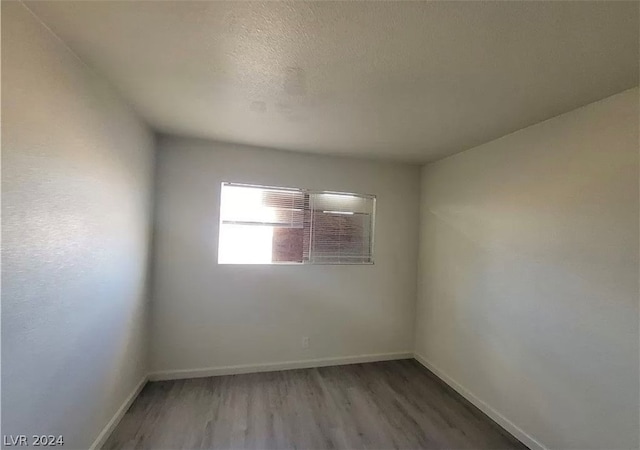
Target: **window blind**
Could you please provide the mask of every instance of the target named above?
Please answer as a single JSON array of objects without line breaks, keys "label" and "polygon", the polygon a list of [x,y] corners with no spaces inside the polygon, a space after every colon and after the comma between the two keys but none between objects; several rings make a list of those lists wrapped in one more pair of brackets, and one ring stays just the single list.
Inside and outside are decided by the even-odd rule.
[{"label": "window blind", "polygon": [[300,190],[264,187],[258,187],[225,183],[222,188],[221,209],[222,224],[251,225],[264,225],[281,227],[302,228],[304,215],[304,193]]},{"label": "window blind", "polygon": [[343,264],[372,263],[373,225],[373,219],[375,200],[372,196],[367,196],[351,194],[319,192],[310,194],[311,216],[311,240],[309,250],[309,260],[315,263],[330,263]]},{"label": "window blind", "polygon": [[300,189],[257,186],[229,183],[223,183],[221,197],[219,246],[218,263],[262,264],[279,263],[331,264],[365,264],[373,262],[373,229],[375,206],[375,196],[311,191]]}]

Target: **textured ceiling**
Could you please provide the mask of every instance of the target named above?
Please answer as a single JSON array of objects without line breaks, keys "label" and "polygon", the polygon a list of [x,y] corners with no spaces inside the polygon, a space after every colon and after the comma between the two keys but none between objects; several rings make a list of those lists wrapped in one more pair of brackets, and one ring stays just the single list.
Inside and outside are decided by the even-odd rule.
[{"label": "textured ceiling", "polygon": [[27,1],[27,5],[86,62],[111,81],[152,126],[159,131],[290,150],[362,156],[424,162],[471,147],[638,84],[639,31],[637,2],[307,2],[290,3],[209,2]]}]

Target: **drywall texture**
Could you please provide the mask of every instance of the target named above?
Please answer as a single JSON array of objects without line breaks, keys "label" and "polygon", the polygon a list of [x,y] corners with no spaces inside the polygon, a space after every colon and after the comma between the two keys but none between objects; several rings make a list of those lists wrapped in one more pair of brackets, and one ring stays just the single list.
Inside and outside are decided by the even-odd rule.
[{"label": "drywall texture", "polygon": [[[157,204],[152,315],[152,371],[187,370],[249,364],[275,363],[313,359],[411,351],[413,342],[413,313],[415,305],[418,219],[419,167],[307,155],[196,140],[166,137],[159,142],[157,177]],[[377,195],[377,214],[375,226],[375,265],[217,265],[220,194],[220,184],[225,181],[371,194]],[[310,347],[303,350],[301,342],[304,335],[310,338]]]},{"label": "drywall texture", "polygon": [[97,78],[18,2],[2,2],[2,394],[2,434],[43,434],[64,435],[64,448],[86,450],[147,371],[145,358],[147,309],[145,286],[149,233],[151,182],[153,167],[153,137],[102,81]]},{"label": "drywall texture", "polygon": [[638,309],[638,88],[622,93],[425,167],[422,173],[419,282],[416,334],[416,352],[549,449],[638,449],[639,360]]}]

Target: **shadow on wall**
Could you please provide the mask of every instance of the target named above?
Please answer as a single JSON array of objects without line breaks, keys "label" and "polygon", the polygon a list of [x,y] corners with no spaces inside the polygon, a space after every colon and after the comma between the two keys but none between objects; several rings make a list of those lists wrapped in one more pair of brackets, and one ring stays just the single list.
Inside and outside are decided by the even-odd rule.
[{"label": "shadow on wall", "polygon": [[[612,271],[612,267],[637,267],[637,251],[625,244],[638,241],[619,225],[637,221],[628,205],[637,205],[637,194],[627,189],[630,179],[637,179],[637,165],[627,164],[627,155],[610,161],[597,152],[578,154],[578,144],[556,151],[553,168],[527,161],[531,154],[520,155],[530,165],[519,171],[507,167],[520,167],[522,161],[509,161],[515,153],[502,159],[503,153],[483,154],[488,170],[477,172],[478,151],[442,162],[429,175],[423,189],[421,264],[416,350],[470,391],[476,393],[504,416],[513,418],[528,430],[537,430],[549,442],[574,445],[557,423],[558,416],[566,416],[565,429],[578,429],[587,420],[600,420],[604,416],[599,408],[584,409],[586,405],[625,405],[617,385],[627,385],[633,364],[621,365],[622,360],[628,362],[633,343],[629,343],[632,317],[637,317],[637,304],[629,300],[629,287],[638,281],[628,278],[630,271]],[[586,161],[575,162],[578,155]],[[517,411],[515,405],[527,405]]]}]

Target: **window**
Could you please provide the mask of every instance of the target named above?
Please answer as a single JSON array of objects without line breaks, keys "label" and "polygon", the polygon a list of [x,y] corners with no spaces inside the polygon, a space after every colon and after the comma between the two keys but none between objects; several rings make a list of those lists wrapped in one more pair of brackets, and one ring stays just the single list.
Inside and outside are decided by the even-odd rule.
[{"label": "window", "polygon": [[222,264],[266,264],[289,263],[312,264],[373,264],[373,231],[375,208],[375,196],[332,192],[323,192],[286,188],[256,186],[230,183],[223,183],[221,193],[220,224],[218,262]]}]

